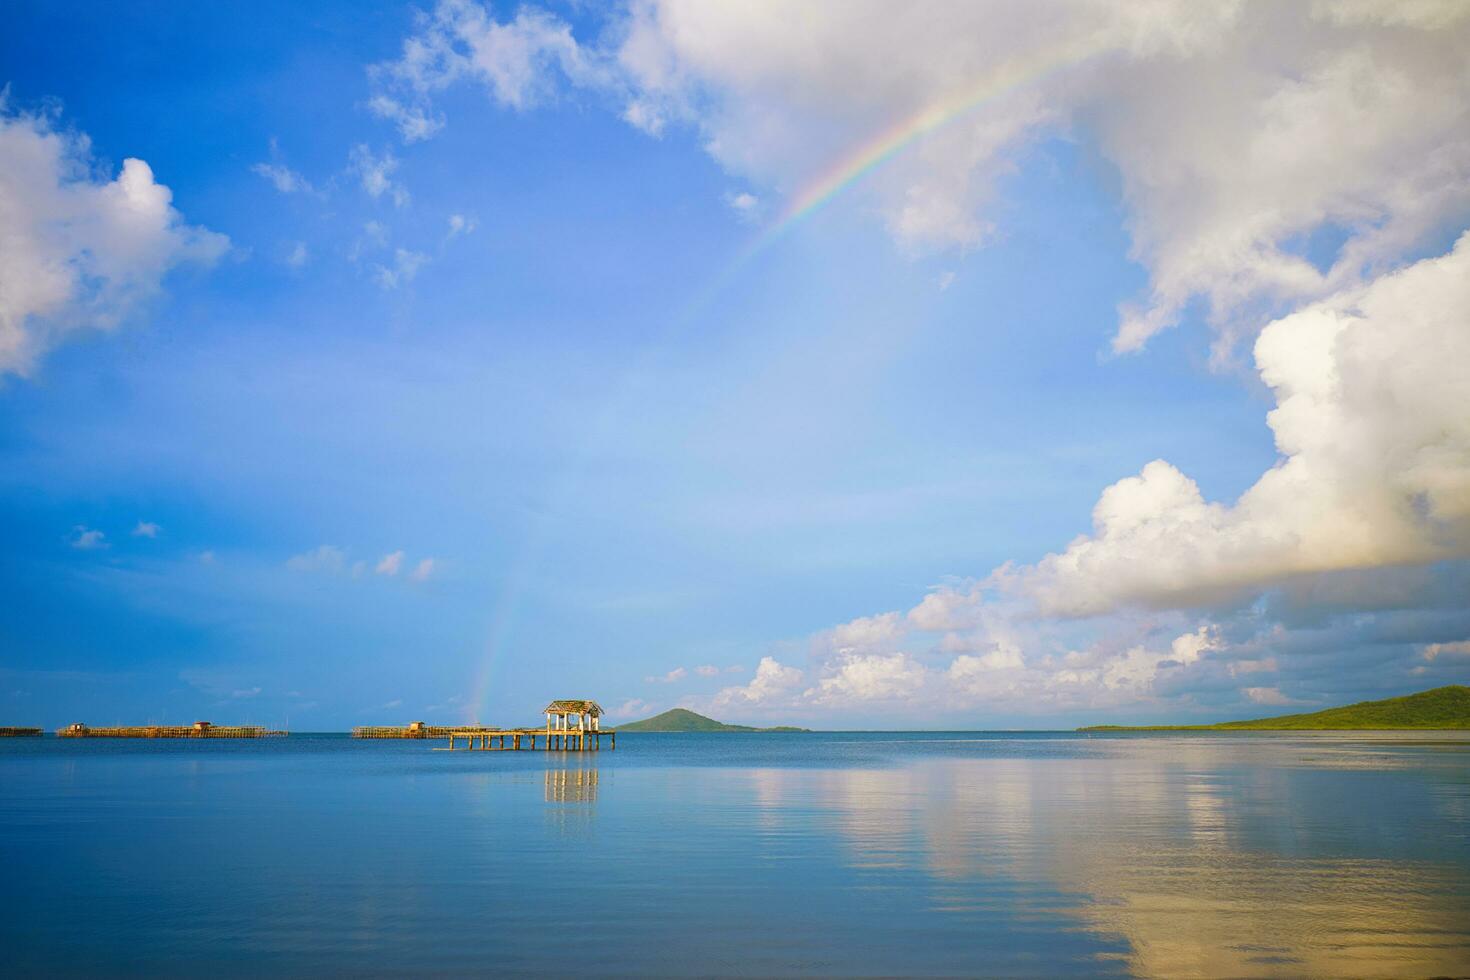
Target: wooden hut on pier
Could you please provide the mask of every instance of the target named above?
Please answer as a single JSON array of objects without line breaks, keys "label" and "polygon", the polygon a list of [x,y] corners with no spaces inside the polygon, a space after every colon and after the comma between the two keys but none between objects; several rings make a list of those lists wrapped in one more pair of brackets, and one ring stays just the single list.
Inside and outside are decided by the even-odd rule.
[{"label": "wooden hut on pier", "polygon": [[577,731],[582,732],[600,730],[600,720],[603,710],[594,700],[553,700],[544,710],[547,720],[548,733]]}]

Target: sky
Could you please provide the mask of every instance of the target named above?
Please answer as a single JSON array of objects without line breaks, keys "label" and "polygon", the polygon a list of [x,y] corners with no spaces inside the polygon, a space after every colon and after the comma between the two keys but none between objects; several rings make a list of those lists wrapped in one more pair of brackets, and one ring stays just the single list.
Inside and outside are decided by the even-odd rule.
[{"label": "sky", "polygon": [[1033,728],[1254,718],[1470,681],[1470,5],[1453,0],[1192,3],[715,3],[125,4],[18,1],[0,11],[0,715],[4,724],[246,722],[322,731],[412,721],[528,724],[548,698],[595,697],[616,723],[681,705],[728,721],[833,728]]}]

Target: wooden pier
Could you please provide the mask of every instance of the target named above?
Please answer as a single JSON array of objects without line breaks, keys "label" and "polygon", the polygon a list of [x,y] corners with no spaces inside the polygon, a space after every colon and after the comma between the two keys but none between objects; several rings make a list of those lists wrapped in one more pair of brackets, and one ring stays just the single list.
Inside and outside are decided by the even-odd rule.
[{"label": "wooden pier", "polygon": [[590,700],[556,700],[544,708],[546,728],[489,729],[459,728],[444,732],[449,742],[448,751],[456,750],[458,740],[463,739],[467,749],[482,751],[504,751],[537,750],[539,740],[544,751],[595,751],[601,749],[601,736],[609,735],[609,749],[616,748],[616,730],[601,730],[600,719],[603,712],[599,704]]},{"label": "wooden pier", "polygon": [[57,736],[67,738],[214,738],[247,739],[287,736],[289,732],[267,729],[260,726],[216,726],[209,722],[201,721],[189,726],[146,726],[93,728],[81,723],[76,723],[56,731]]},{"label": "wooden pier", "polygon": [[448,738],[448,747],[440,751],[454,751],[463,740],[465,749],[479,751],[519,751],[523,750],[566,751],[595,751],[601,748],[601,736],[609,736],[609,749],[616,749],[616,730],[565,730],[534,728],[518,729],[500,729],[489,731],[474,729],[457,729],[445,731],[444,736]]},{"label": "wooden pier", "polygon": [[25,737],[40,736],[43,730],[39,728],[13,727],[0,727],[0,737]]}]

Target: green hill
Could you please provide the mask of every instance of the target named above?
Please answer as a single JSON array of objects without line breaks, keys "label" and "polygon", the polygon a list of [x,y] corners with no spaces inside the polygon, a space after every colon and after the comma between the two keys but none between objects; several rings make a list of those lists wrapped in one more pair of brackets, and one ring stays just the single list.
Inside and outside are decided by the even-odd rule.
[{"label": "green hill", "polygon": [[807,730],[793,727],[760,728],[725,724],[682,708],[676,708],[644,720],[615,726],[618,732],[774,732],[779,731],[794,732]]},{"label": "green hill", "polygon": [[1470,729],[1470,687],[1453,685],[1395,698],[1365,702],[1308,713],[1204,725],[1160,726],[1089,726],[1078,731],[1259,730],[1304,731],[1313,730],[1403,730]]}]

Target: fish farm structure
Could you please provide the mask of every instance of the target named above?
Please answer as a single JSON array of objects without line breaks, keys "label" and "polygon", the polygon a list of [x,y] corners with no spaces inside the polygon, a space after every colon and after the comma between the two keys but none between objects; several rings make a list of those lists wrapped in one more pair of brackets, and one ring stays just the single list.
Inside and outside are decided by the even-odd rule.
[{"label": "fish farm structure", "polygon": [[500,733],[503,729],[487,726],[431,726],[421,721],[412,721],[407,727],[387,726],[364,726],[354,727],[351,734],[353,738],[373,739],[411,739],[442,738],[447,736],[452,732],[462,734],[481,734]]},{"label": "fish farm structure", "polygon": [[260,726],[216,726],[207,721],[196,721],[192,726],[164,726],[158,725],[123,727],[103,727],[93,728],[81,723],[75,723],[57,731],[57,737],[74,738],[224,738],[243,739],[286,736],[289,732],[266,729]]},{"label": "fish farm structure", "polygon": [[43,730],[39,728],[13,727],[0,727],[0,737],[21,737],[40,736]]}]

